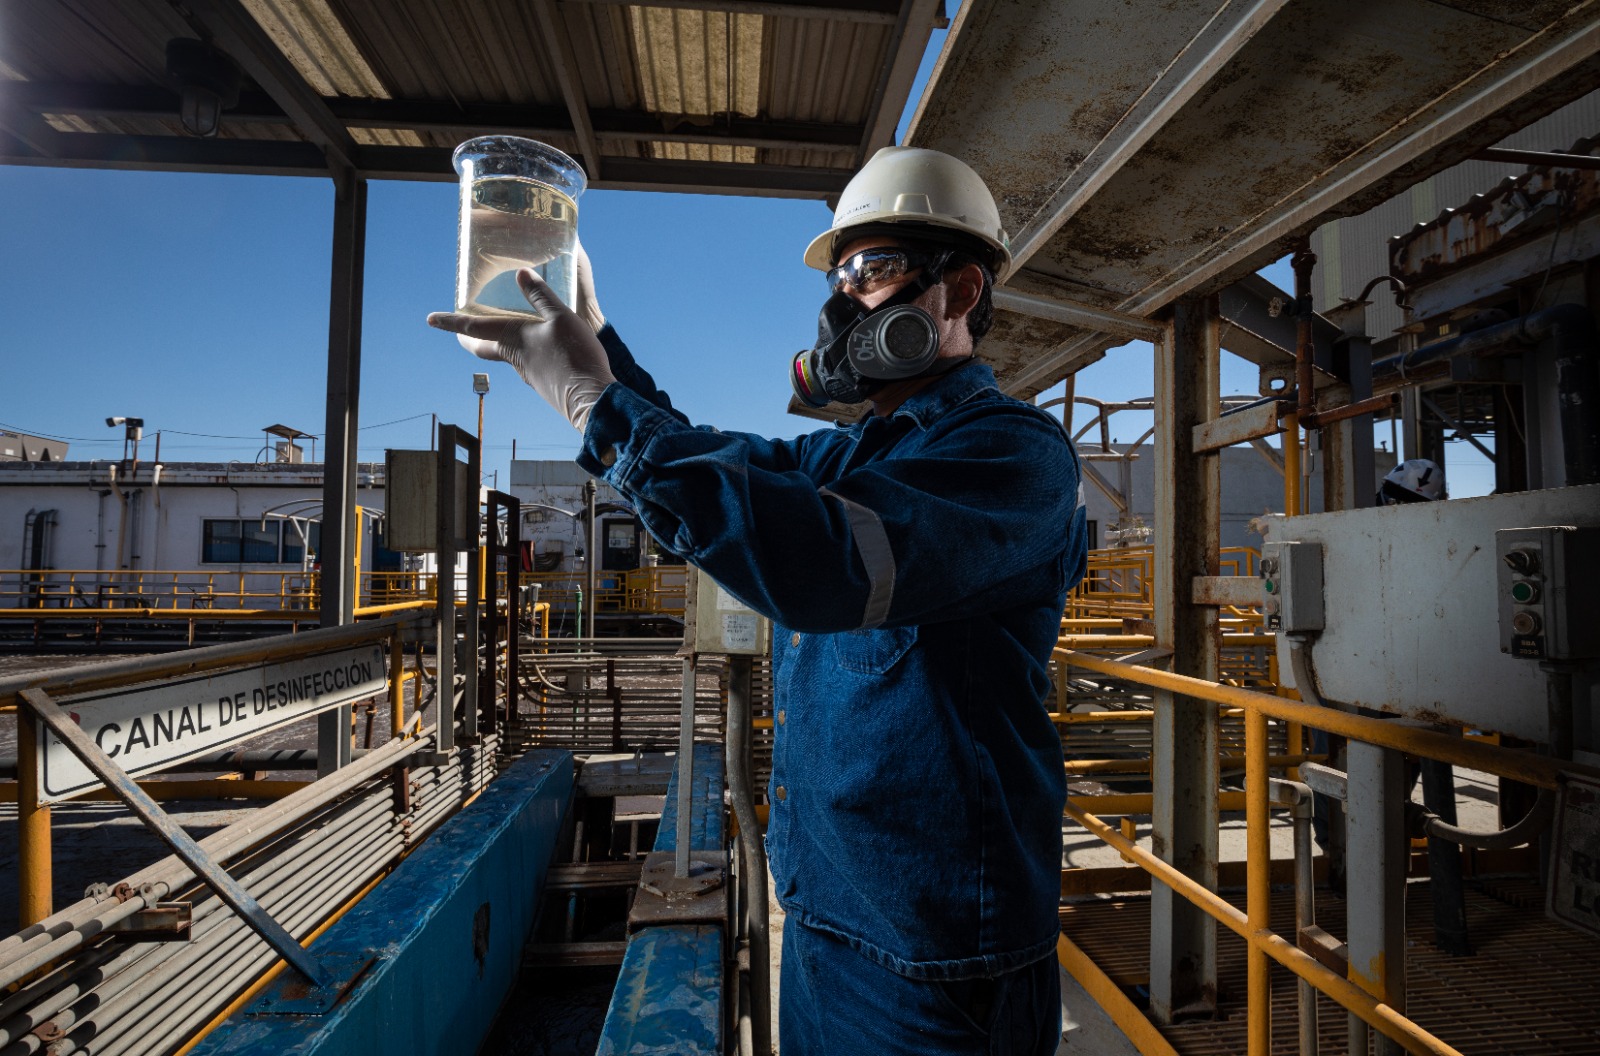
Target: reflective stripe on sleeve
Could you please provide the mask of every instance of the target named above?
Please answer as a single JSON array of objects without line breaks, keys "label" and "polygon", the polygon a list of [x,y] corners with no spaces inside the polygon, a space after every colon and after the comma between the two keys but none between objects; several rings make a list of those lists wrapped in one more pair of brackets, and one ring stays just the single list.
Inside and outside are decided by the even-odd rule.
[{"label": "reflective stripe on sleeve", "polygon": [[892,600],[895,578],[895,563],[886,530],[879,516],[874,511],[823,487],[820,494],[836,499],[843,507],[869,581],[869,593],[864,612],[862,628],[871,628],[880,625],[888,616]]}]

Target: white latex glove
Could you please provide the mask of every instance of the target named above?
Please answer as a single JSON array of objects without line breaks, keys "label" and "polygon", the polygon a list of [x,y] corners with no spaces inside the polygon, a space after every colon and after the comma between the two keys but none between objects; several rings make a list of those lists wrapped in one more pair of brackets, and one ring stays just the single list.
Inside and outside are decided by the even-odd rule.
[{"label": "white latex glove", "polygon": [[605,318],[598,303],[594,284],[592,264],[579,240],[574,246],[577,274],[575,312],[587,321],[596,334],[605,326]]},{"label": "white latex glove", "polygon": [[593,405],[613,379],[604,350],[587,321],[561,303],[555,293],[529,267],[518,271],[515,279],[537,316],[509,315],[482,316],[457,313],[432,313],[427,320],[430,326],[457,334],[461,345],[480,359],[509,363],[536,392],[562,414],[580,432],[584,430]]}]

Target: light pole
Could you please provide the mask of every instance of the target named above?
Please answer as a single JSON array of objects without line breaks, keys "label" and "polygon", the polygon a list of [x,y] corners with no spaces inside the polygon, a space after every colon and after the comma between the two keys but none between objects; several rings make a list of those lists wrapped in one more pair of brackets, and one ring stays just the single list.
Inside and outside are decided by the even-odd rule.
[{"label": "light pole", "polygon": [[489,375],[485,373],[473,373],[473,391],[478,395],[478,412],[477,435],[480,446],[480,452],[482,449],[484,407],[484,397],[490,391]]}]

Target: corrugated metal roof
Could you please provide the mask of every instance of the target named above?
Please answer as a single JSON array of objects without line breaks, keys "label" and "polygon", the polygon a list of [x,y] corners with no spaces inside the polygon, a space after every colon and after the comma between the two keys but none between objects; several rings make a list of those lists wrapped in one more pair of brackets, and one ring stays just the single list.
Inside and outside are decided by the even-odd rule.
[{"label": "corrugated metal roof", "polygon": [[[604,0],[211,0],[37,0],[9,8],[0,42],[0,160],[18,163],[309,173],[345,166],[373,177],[453,180],[448,151],[469,136],[491,132],[529,135],[582,160],[594,186],[824,197],[840,189],[864,155],[890,139],[930,32],[942,17],[939,0],[828,0],[807,4],[757,0],[656,0],[641,5]],[[215,140],[188,137],[177,118],[178,95],[166,74],[165,46],[172,38],[199,38],[221,45],[247,74],[238,105],[229,110]]]}]

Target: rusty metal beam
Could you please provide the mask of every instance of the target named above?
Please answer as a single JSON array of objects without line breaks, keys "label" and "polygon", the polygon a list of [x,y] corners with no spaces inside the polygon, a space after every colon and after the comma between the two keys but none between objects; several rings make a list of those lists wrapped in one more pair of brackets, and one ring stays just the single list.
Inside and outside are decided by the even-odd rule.
[{"label": "rusty metal beam", "polygon": [[1567,153],[1501,148],[1488,148],[1473,154],[1473,160],[1478,160],[1535,166],[1558,167],[1580,169],[1600,169],[1600,157]]},{"label": "rusty metal beam", "polygon": [[[1219,406],[1219,303],[1214,297],[1181,300],[1174,308],[1170,336],[1155,346],[1156,490],[1153,521],[1156,527],[1153,595],[1156,646],[1173,650],[1171,671],[1214,682],[1218,674],[1217,609],[1193,604],[1191,591],[1195,577],[1215,577],[1219,571],[1220,505],[1220,458],[1214,453],[1196,455],[1191,452],[1193,430],[1214,416]],[[1215,891],[1217,877],[1219,760],[1216,705],[1158,690],[1152,732],[1153,846],[1158,857],[1204,887]],[[1216,921],[1165,885],[1155,884],[1152,893],[1150,1010],[1159,1023],[1188,1011],[1214,1010],[1217,1002]]]},{"label": "rusty metal beam", "polygon": [[992,292],[992,300],[997,309],[1059,322],[1097,332],[1150,341],[1158,340],[1165,334],[1165,327],[1156,321],[1126,313],[1099,308],[1088,305],[997,286]]},{"label": "rusty metal beam", "polygon": [[[323,96],[323,104],[346,127],[401,129],[428,132],[519,135],[537,139],[576,134],[565,106],[530,106],[521,104],[430,99],[370,99]],[[866,131],[864,125],[720,117],[701,125],[690,119],[641,110],[595,109],[589,112],[597,140],[625,142],[683,142],[776,149],[856,149]],[[0,81],[0,113],[12,119],[25,112],[68,114],[85,118],[174,120],[179,112],[179,94],[163,86],[68,82]],[[232,127],[291,124],[289,116],[266,94],[248,90],[224,115],[224,123]]]},{"label": "rusty metal beam", "polygon": [[[1362,211],[1422,179],[1467,158],[1513,131],[1600,84],[1600,2],[1584,0],[1521,45],[1496,55],[1476,76],[1466,78],[1351,154],[1333,163],[1270,208],[1203,245],[1156,280],[1114,306],[1118,310],[1140,316],[1153,314],[1188,292],[1208,290],[1242,272],[1263,266],[1327,220]],[[1015,391],[1058,376],[1062,366],[1104,339],[1085,334],[1064,343],[1006,382],[1006,391]]]},{"label": "rusty metal beam", "polygon": [[563,26],[559,25],[552,0],[533,0],[533,6],[552,66],[572,123],[572,127],[579,142],[588,179],[592,182],[601,179],[601,157],[591,118],[585,89],[575,73],[570,41]]},{"label": "rusty metal beam", "polygon": [[1014,268],[1020,269],[1049,239],[1122,169],[1125,164],[1224,68],[1227,64],[1285,4],[1287,0],[1235,0],[1220,7],[1102,140],[1091,150],[1017,236],[1012,247]]},{"label": "rusty metal beam", "polygon": [[[58,133],[55,152],[45,155],[8,132],[0,131],[0,164],[163,171],[193,171],[263,175],[326,176],[324,156],[311,144],[299,142],[215,139],[87,133]],[[822,199],[843,189],[852,172],[841,169],[608,157],[605,179],[589,182],[592,188]],[[456,182],[448,148],[363,146],[357,150],[358,170],[365,178]]]},{"label": "rusty metal beam", "polygon": [[867,127],[857,150],[857,166],[863,164],[879,148],[890,145],[936,20],[943,6],[942,0],[902,0],[889,40],[886,59],[869,103]]},{"label": "rusty metal beam", "polygon": [[1262,401],[1196,425],[1192,431],[1192,451],[1197,454],[1212,451],[1279,433],[1279,400],[1268,398]]},{"label": "rusty metal beam", "polygon": [[1193,605],[1220,607],[1251,607],[1260,605],[1262,601],[1262,581],[1256,576],[1197,576],[1192,581],[1191,601]]},{"label": "rusty metal beam", "polygon": [[789,18],[890,25],[896,22],[898,4],[893,0],[819,0],[803,3],[778,0],[645,0],[641,3],[637,0],[563,0],[565,3],[619,4],[670,9],[725,12]]},{"label": "rusty metal beam", "polygon": [[308,83],[239,0],[187,0],[187,9],[212,35],[216,44],[229,54],[250,77],[280,106],[301,134],[325,154],[329,170],[336,179],[356,171],[356,145],[343,124],[333,115],[322,98]]}]

